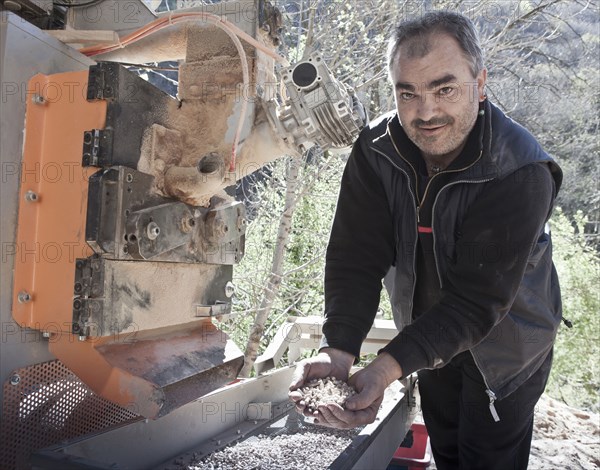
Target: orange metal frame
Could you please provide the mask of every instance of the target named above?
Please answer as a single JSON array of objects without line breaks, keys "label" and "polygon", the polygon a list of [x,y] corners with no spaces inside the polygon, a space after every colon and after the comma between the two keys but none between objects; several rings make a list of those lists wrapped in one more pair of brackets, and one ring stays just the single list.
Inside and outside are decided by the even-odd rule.
[{"label": "orange metal frame", "polygon": [[93,253],[85,241],[85,232],[89,177],[99,169],[81,166],[84,131],[104,128],[107,105],[105,101],[87,102],[85,95],[88,78],[88,71],[50,75],[35,75],[28,84],[24,154],[22,162],[16,252],[13,291],[13,318],[23,327],[59,334],[71,331],[75,258],[86,258]]},{"label": "orange metal frame", "polygon": [[[107,104],[104,100],[88,102],[85,95],[88,81],[88,70],[51,75],[36,75],[28,83],[24,150],[21,168],[21,181],[13,291],[13,317],[19,325],[49,333],[49,345],[51,352],[73,371],[97,393],[112,401],[147,416],[156,416],[160,408],[160,391],[150,383],[110,364],[97,349],[112,338],[90,338],[83,341],[71,334],[76,258],[88,258],[94,253],[85,240],[89,178],[98,168],[82,166],[83,132],[105,127]],[[149,401],[148,396],[157,398]]]},{"label": "orange metal frame", "polygon": [[[88,102],[85,95],[88,79],[88,70],[51,75],[36,75],[28,82],[24,152],[21,167],[21,181],[13,291],[13,318],[22,326],[50,333],[50,350],[99,394],[120,404],[132,406],[138,398],[133,390],[143,389],[147,395],[153,393],[151,385],[143,380],[112,367],[95,349],[101,341],[81,341],[71,334],[76,258],[86,258],[94,253],[85,241],[89,177],[99,168],[81,166],[84,131],[105,128],[107,102],[103,101]],[[139,382],[137,387],[122,387],[120,382]],[[144,410],[151,414],[158,410]]]}]

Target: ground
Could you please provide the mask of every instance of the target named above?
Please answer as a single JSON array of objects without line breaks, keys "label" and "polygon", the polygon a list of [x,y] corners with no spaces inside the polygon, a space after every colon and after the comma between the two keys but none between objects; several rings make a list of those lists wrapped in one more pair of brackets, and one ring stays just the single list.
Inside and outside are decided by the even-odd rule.
[{"label": "ground", "polygon": [[600,416],[573,408],[544,395],[536,407],[534,431],[529,470],[559,470],[600,469]]}]

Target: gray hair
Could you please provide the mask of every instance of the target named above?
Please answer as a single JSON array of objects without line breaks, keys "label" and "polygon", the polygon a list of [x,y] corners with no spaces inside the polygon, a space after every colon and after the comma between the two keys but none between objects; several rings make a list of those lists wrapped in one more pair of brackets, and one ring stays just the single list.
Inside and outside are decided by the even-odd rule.
[{"label": "gray hair", "polygon": [[471,72],[475,78],[484,67],[483,62],[483,54],[480,44],[478,35],[472,22],[466,17],[457,13],[445,11],[428,12],[417,19],[406,21],[400,24],[396,29],[389,42],[388,51],[388,67],[391,72],[399,47],[403,44],[407,44],[409,57],[424,57],[430,50],[430,36],[435,33],[446,33],[455,39],[463,51],[465,57],[471,64]]}]

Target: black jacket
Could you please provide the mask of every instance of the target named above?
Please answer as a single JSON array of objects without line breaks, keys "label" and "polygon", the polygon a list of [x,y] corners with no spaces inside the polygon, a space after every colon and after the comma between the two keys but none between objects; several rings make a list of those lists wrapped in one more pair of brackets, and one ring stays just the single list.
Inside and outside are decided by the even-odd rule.
[{"label": "black jacket", "polygon": [[437,177],[440,183],[428,203],[428,226],[433,238],[433,252],[440,291],[439,299],[425,312],[413,319],[413,304],[416,282],[416,253],[419,231],[417,219],[421,201],[414,187],[413,167],[402,153],[406,140],[395,113],[385,115],[363,130],[353,149],[344,173],[326,260],[324,337],[322,344],[359,355],[360,346],[371,326],[379,303],[382,278],[389,292],[395,322],[400,333],[383,349],[397,359],[405,376],[419,369],[441,367],[462,351],[470,350],[485,380],[491,399],[501,399],[513,391],[536,371],[551,350],[561,318],[561,303],[558,282],[552,259],[550,235],[545,229],[562,176],[560,169],[525,129],[487,101],[479,123],[478,152],[459,158]]}]

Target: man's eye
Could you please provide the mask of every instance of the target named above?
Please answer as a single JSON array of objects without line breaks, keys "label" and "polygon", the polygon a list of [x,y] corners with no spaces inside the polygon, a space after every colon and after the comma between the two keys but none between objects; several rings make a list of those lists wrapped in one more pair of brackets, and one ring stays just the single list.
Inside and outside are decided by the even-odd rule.
[{"label": "man's eye", "polygon": [[414,94],[409,92],[401,92],[399,95],[400,99],[404,101],[407,101],[412,99],[413,97],[414,99]]},{"label": "man's eye", "polygon": [[454,90],[454,88],[447,86],[448,87],[443,87],[438,90],[438,94],[441,96],[447,96],[451,94]]}]

